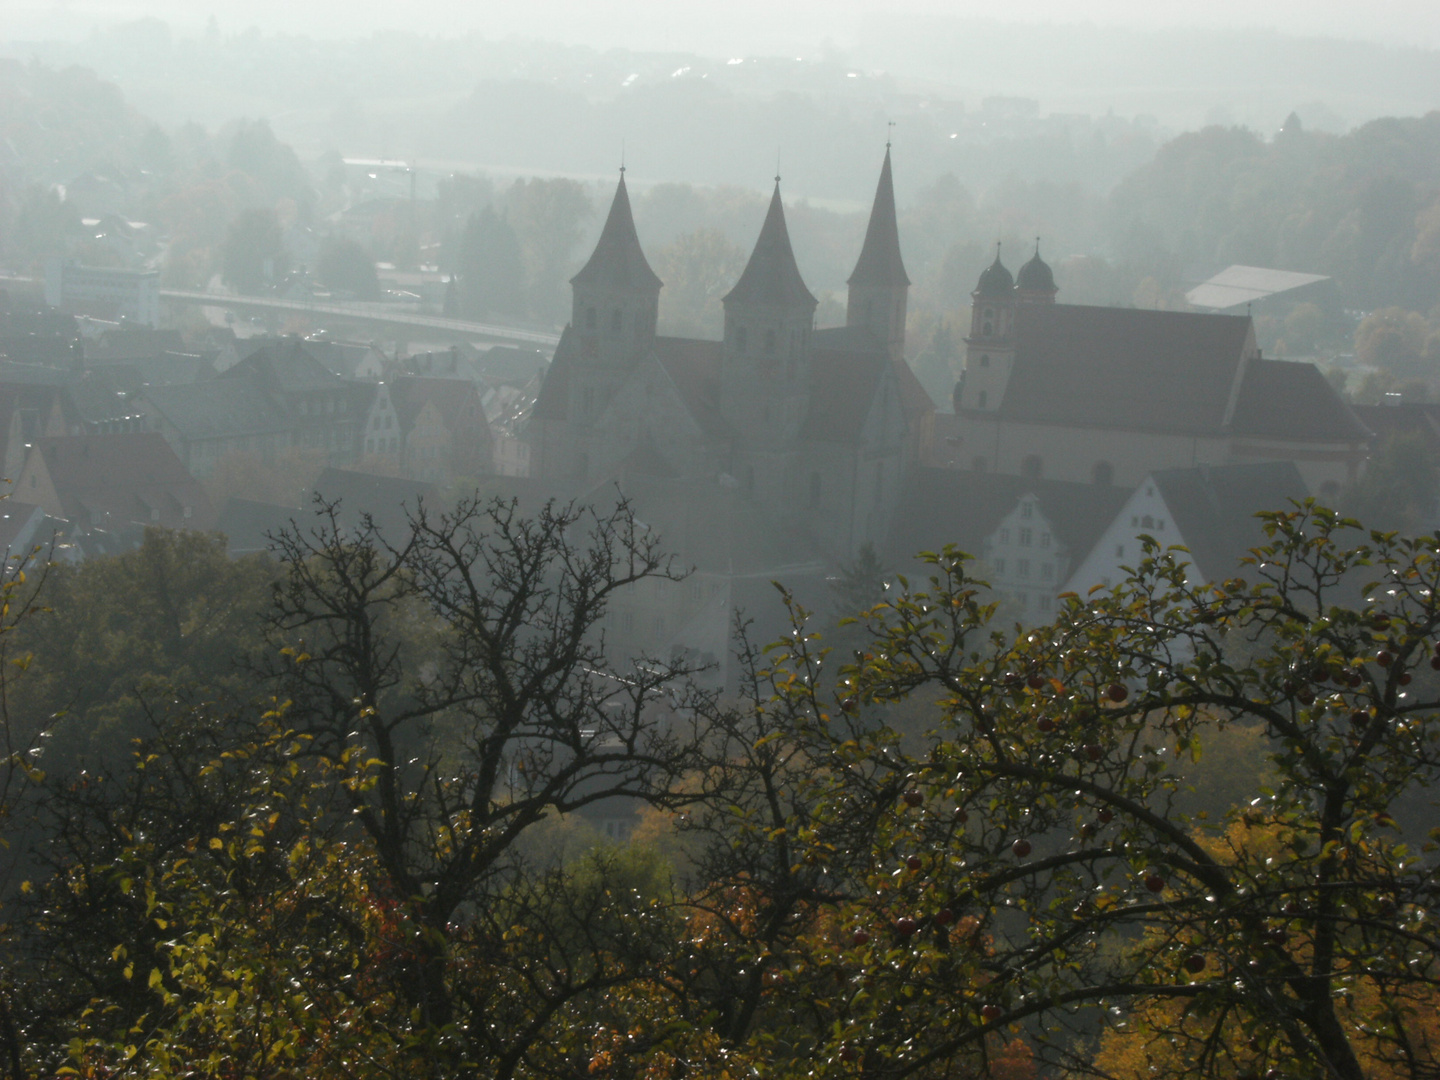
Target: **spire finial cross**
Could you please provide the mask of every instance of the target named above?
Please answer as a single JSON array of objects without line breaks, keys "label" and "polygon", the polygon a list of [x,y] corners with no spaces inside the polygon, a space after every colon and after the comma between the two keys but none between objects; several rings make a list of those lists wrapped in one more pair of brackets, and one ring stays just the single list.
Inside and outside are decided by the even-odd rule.
[{"label": "spire finial cross", "polygon": [[623,138],[622,140],[619,171],[622,177],[622,179],[626,171],[626,154],[625,141]]},{"label": "spire finial cross", "polygon": [[891,120],[887,122],[887,138],[886,145],[887,153],[891,148],[893,136],[893,130],[896,125],[895,121]]}]

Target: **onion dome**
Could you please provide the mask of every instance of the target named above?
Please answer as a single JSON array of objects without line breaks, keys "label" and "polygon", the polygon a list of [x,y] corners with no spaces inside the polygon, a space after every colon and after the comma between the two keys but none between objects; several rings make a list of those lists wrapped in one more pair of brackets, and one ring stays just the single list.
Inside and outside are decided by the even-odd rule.
[{"label": "onion dome", "polygon": [[1053,293],[1057,291],[1053,273],[1049,265],[1040,257],[1038,239],[1034,256],[1022,266],[1017,276],[1016,285],[1021,292],[1038,293]]},{"label": "onion dome", "polygon": [[997,253],[994,262],[982,272],[974,292],[976,296],[997,298],[1009,296],[1013,291],[1015,283],[1011,274],[1001,261],[999,246],[997,244]]}]

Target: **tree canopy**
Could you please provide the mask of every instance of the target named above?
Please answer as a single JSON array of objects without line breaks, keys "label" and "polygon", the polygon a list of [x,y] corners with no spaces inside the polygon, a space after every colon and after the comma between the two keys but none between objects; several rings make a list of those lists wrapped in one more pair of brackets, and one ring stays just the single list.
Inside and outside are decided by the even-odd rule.
[{"label": "tree canopy", "polygon": [[[873,559],[851,569],[859,646],[841,657],[793,600],[791,633],[764,649],[737,623],[738,683],[704,691],[684,664],[609,654],[603,614],[619,591],[680,572],[623,503],[610,511],[473,500],[447,513],[417,512],[404,538],[338,528],[334,506],[280,539],[266,660],[252,669],[268,705],[178,699],[139,730],[133,764],[22,775],[33,799],[5,901],[0,1057],[13,1075],[354,1077],[995,1076],[1425,1078],[1435,1074],[1440,980],[1433,788],[1440,765],[1440,538],[1373,532],[1312,504],[1264,516],[1265,540],[1228,581],[1192,585],[1180,551],[1149,546],[1125,583],[1066,601],[1049,625],[1007,627],[959,551],[926,555],[927,577],[872,589]],[[628,813],[638,823],[630,841],[594,845],[578,822]],[[0,639],[19,644],[33,613]]]}]

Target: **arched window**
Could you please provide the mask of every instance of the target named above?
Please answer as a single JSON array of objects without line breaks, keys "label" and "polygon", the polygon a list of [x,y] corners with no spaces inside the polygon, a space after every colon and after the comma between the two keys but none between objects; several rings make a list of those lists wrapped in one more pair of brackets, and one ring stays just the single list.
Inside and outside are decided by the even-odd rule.
[{"label": "arched window", "polygon": [[1022,465],[1021,475],[1029,479],[1038,479],[1042,476],[1043,468],[1041,458],[1037,455],[1031,455],[1026,457]]},{"label": "arched window", "polygon": [[1110,486],[1113,482],[1114,469],[1109,461],[1100,461],[1095,464],[1092,472],[1093,482],[1099,486]]}]

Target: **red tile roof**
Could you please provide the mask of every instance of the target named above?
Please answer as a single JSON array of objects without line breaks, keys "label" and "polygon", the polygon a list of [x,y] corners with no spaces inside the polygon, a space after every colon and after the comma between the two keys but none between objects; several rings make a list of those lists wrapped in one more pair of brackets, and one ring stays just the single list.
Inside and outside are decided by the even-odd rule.
[{"label": "red tile roof", "polygon": [[216,519],[203,487],[191,476],[165,439],[158,433],[117,434],[50,437],[37,440],[32,451],[41,455],[66,516],[82,524],[107,527],[107,523],[157,524],[172,528],[209,529]]},{"label": "red tile roof", "polygon": [[1246,317],[1068,305],[1025,306],[1018,321],[1015,363],[998,415],[1013,420],[1137,430],[1195,433],[1217,432],[1223,427],[1237,371],[1251,339],[1251,322]]},{"label": "red tile roof", "polygon": [[1235,434],[1296,440],[1366,442],[1372,433],[1318,369],[1312,363],[1257,359],[1248,363],[1232,419],[1231,429]]}]

